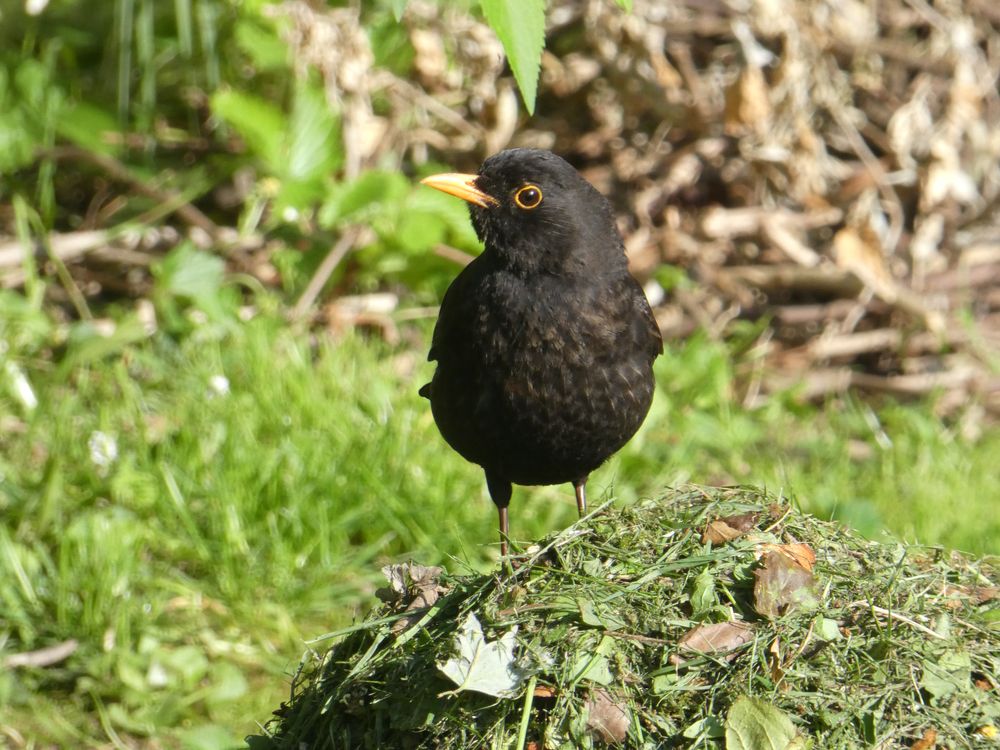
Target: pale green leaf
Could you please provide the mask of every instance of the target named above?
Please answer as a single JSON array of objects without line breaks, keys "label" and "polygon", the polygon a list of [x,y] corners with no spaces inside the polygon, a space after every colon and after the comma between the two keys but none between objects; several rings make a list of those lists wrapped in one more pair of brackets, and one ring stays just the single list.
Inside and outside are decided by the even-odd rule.
[{"label": "pale green leaf", "polygon": [[312,85],[301,83],[297,90],[289,124],[287,168],[281,172],[293,180],[307,180],[330,172],[335,168],[338,154],[337,123],[332,114],[323,91]]},{"label": "pale green leaf", "polygon": [[958,692],[967,691],[971,686],[971,660],[967,651],[945,651],[937,660],[928,659],[924,661],[920,685],[925,690],[937,701]]},{"label": "pale green leaf", "polygon": [[573,665],[571,672],[573,682],[586,680],[603,685],[610,685],[614,680],[608,659],[603,655],[586,652],[582,652],[578,656]]},{"label": "pale green leaf", "polygon": [[438,664],[438,669],[458,686],[454,692],[470,690],[497,697],[514,697],[529,673],[519,665],[514,654],[516,646],[516,627],[507,632],[498,641],[486,642],[481,625],[474,613],[469,613],[454,638],[452,658]]},{"label": "pale green leaf", "polygon": [[527,109],[531,115],[534,111],[541,57],[545,40],[545,0],[481,0],[481,6],[487,21],[502,43]]},{"label": "pale green leaf", "polygon": [[690,739],[707,738],[718,738],[724,736],[725,728],[722,722],[716,716],[708,716],[694,722],[685,729],[683,733],[684,737]]},{"label": "pale green leaf", "polygon": [[715,580],[714,576],[710,570],[706,569],[699,574],[695,579],[692,592],[690,598],[693,616],[697,619],[701,615],[711,610],[718,602],[715,590]]},{"label": "pale green leaf", "polygon": [[785,713],[762,699],[743,696],[736,701],[729,710],[725,724],[726,750],[788,750],[793,746],[797,733],[794,725]]}]

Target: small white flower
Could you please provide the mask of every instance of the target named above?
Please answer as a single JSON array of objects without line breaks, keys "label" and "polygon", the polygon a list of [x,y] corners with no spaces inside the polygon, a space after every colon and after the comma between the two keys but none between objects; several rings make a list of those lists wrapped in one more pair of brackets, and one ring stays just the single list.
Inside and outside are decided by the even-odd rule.
[{"label": "small white flower", "polygon": [[209,380],[210,395],[223,396],[230,394],[230,383],[227,377],[220,374],[211,376]]},{"label": "small white flower", "polygon": [[101,431],[94,431],[91,435],[88,442],[88,446],[92,463],[102,472],[112,465],[118,459],[118,447],[115,437]]}]

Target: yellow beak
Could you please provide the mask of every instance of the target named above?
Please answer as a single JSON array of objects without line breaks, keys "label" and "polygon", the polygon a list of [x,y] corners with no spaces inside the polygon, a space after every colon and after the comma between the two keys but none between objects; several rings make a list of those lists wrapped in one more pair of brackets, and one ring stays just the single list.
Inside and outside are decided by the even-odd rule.
[{"label": "yellow beak", "polygon": [[476,187],[475,182],[478,176],[473,174],[451,173],[443,173],[422,178],[421,183],[459,198],[475,205],[485,208],[498,204],[498,200]]}]

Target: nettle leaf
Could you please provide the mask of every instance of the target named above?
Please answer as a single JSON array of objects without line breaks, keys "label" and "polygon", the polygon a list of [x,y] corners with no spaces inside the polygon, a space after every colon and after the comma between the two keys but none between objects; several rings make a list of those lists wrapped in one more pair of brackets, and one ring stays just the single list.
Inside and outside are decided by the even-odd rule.
[{"label": "nettle leaf", "polygon": [[446,661],[437,663],[438,669],[458,686],[453,693],[470,690],[497,697],[514,697],[530,672],[523,668],[516,659],[514,653],[516,646],[516,627],[509,631],[498,640],[491,642],[486,642],[479,619],[470,612],[453,640],[454,655]]},{"label": "nettle leaf", "polygon": [[726,750],[790,750],[801,746],[794,724],[784,712],[761,699],[744,696],[736,701],[729,710],[725,724]]},{"label": "nettle leaf", "polygon": [[488,23],[501,41],[529,114],[534,112],[540,63],[545,40],[545,0],[481,0],[481,6]]},{"label": "nettle leaf", "polygon": [[339,154],[337,123],[328,105],[323,91],[316,86],[301,83],[296,92],[295,100],[289,123],[287,167],[282,172],[294,180],[307,180],[327,174],[336,168]]}]

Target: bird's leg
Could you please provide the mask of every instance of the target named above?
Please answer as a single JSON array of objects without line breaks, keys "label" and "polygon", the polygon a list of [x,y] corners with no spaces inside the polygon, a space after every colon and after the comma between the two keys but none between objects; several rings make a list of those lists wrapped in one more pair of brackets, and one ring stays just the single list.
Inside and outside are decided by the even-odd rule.
[{"label": "bird's leg", "polygon": [[587,505],[585,487],[588,475],[573,482],[579,516],[581,517],[585,515],[587,511]]},{"label": "bird's leg", "polygon": [[508,513],[508,506],[498,506],[500,542],[500,547],[501,557],[506,557],[508,554],[508,538],[509,534]]},{"label": "bird's leg", "polygon": [[508,480],[486,471],[487,486],[492,500],[498,508],[501,556],[506,557],[508,553],[508,539],[509,535],[508,516],[508,508],[512,492],[512,485]]}]

